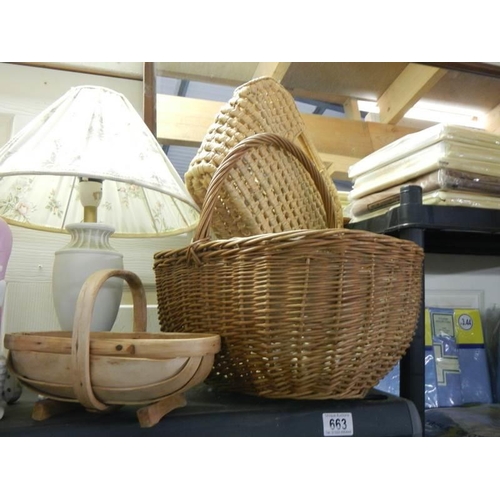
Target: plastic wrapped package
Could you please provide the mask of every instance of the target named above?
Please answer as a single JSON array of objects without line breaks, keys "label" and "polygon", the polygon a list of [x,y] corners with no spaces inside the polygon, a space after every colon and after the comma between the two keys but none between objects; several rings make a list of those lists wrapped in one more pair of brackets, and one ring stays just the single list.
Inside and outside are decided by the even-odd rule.
[{"label": "plastic wrapped package", "polygon": [[443,141],[422,150],[364,174],[356,178],[349,196],[349,200],[355,200],[391,187],[400,185],[418,177],[441,168],[445,168],[477,174],[500,177],[500,149],[491,149],[447,141]]},{"label": "plastic wrapped package", "polygon": [[493,306],[486,309],[483,315],[483,324],[485,344],[492,388],[493,401],[496,403],[500,403],[500,308],[496,303]]},{"label": "plastic wrapped package", "polygon": [[[415,185],[421,187],[423,193],[441,190],[447,191],[454,190],[484,195],[500,195],[500,177],[444,168],[441,168],[437,170],[408,181],[403,185]],[[401,184],[387,189],[352,201],[346,208],[346,213],[351,217],[360,216],[364,214],[373,212],[399,203]]]},{"label": "plastic wrapped package", "polygon": [[349,177],[354,179],[367,172],[377,169],[414,153],[428,147],[441,141],[447,140],[479,147],[481,148],[500,149],[500,136],[482,130],[466,127],[443,124],[439,124],[421,131],[409,134],[376,151],[352,165],[348,171]]},{"label": "plastic wrapped package", "polygon": [[[458,309],[426,308],[425,316],[425,408],[452,407],[468,404],[489,404],[493,401],[481,320],[478,309]],[[376,386],[376,389],[399,396],[399,364]]]},{"label": "plastic wrapped package", "polygon": [[[469,192],[461,191],[454,191],[438,190],[422,195],[422,202],[424,205],[445,206],[462,206],[472,208],[482,208],[496,210],[500,210],[500,197],[496,196],[490,196],[474,194]],[[393,208],[397,207],[399,202],[381,209],[358,216],[353,216],[349,206],[346,210],[352,223],[359,222],[366,219],[382,215]]]},{"label": "plastic wrapped package", "polygon": [[[427,345],[424,359],[425,367],[425,377],[424,402],[425,408],[448,407],[459,406],[464,404],[464,399],[467,400],[483,399],[490,400],[489,391],[476,397],[468,395],[464,398],[462,391],[462,380],[460,376],[459,363],[459,349],[453,338],[448,337],[446,340],[441,339],[441,346],[445,346],[445,356],[441,355],[436,357],[433,349]],[[400,366],[399,362],[384,379],[379,382],[375,389],[397,396],[400,394]],[[447,375],[446,386],[438,385],[438,372],[442,378],[443,371],[442,367],[450,364],[453,363],[456,369],[455,373],[449,372]],[[466,392],[470,393],[471,386],[466,377],[465,382]],[[436,370],[436,366],[441,367]]]},{"label": "plastic wrapped package", "polygon": [[[491,385],[481,317],[478,309],[461,309],[427,308],[425,314],[426,374],[426,400],[428,407],[447,407],[473,403],[477,404],[492,403]],[[434,385],[436,389],[434,398],[434,391],[430,391],[429,385]],[[431,373],[435,376],[435,384],[433,384]]]},{"label": "plastic wrapped package", "polygon": [[[500,436],[500,406],[498,402],[498,337],[500,325],[500,309],[496,306],[486,310],[483,314],[481,321],[484,334],[484,342],[490,376],[492,395],[492,401],[496,404],[484,403],[468,403],[474,400],[471,396],[477,388],[470,379],[466,387],[466,391],[463,395],[464,402],[462,406],[448,407],[433,407],[426,410],[425,417],[425,435],[433,437],[444,436],[478,436],[489,437]],[[481,352],[477,349],[475,362],[478,362],[477,354]],[[474,320],[472,326],[470,330],[474,330]]]},{"label": "plastic wrapped package", "polygon": [[376,389],[399,397],[400,391],[400,366],[398,362],[394,367],[378,384],[375,388]]},{"label": "plastic wrapped package", "polygon": [[462,395],[462,379],[460,365],[458,343],[453,331],[453,318],[452,314],[445,314],[443,310],[443,314],[432,314],[434,323],[439,317],[439,321],[446,323],[449,319],[449,324],[439,326],[439,331],[432,332],[431,346],[426,344],[425,367],[425,401],[427,407],[440,407],[459,406],[464,403],[464,399]]}]

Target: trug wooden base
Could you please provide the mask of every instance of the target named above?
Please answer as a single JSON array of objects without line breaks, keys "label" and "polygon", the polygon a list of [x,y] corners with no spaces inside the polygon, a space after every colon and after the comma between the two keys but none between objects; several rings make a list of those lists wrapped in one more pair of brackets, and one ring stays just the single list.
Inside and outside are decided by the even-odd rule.
[{"label": "trug wooden base", "polygon": [[74,403],[63,402],[55,400],[47,399],[43,399],[35,403],[31,414],[31,418],[36,421],[42,421],[54,416],[65,413],[71,411],[75,408]]},{"label": "trug wooden base", "polygon": [[186,400],[184,394],[174,394],[176,395],[169,396],[151,405],[141,408],[137,412],[137,416],[141,427],[151,427],[157,424],[166,414],[175,409],[186,406]]},{"label": "trug wooden base", "polygon": [[[161,400],[137,410],[137,417],[141,427],[146,428],[156,425],[166,414],[175,409],[186,406],[187,403],[184,394],[174,394],[176,395],[168,396]],[[31,413],[31,418],[36,421],[42,421],[54,416],[74,410],[77,403],[64,402],[48,398],[36,402]],[[91,410],[97,413],[110,413],[119,409],[122,406],[114,406],[102,411]]]}]

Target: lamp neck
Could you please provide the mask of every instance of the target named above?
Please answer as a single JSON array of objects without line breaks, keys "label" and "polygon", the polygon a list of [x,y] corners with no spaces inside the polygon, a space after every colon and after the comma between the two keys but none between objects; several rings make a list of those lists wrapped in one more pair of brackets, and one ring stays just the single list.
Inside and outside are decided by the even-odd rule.
[{"label": "lamp neck", "polygon": [[84,208],[84,222],[95,223],[97,222],[97,208],[101,202],[102,194],[102,181],[93,179],[80,178],[79,186],[80,200]]},{"label": "lamp neck", "polygon": [[83,221],[87,223],[96,223],[97,221],[97,207],[93,206],[84,206],[84,216]]}]

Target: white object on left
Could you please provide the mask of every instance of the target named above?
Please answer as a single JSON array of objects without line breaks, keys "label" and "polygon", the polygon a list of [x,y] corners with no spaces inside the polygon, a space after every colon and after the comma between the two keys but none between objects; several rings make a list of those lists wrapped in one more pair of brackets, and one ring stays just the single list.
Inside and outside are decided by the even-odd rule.
[{"label": "white object on left", "polygon": [[1,308],[4,302],[6,287],[6,281],[4,280],[0,280],[0,306]]},{"label": "white object on left", "polygon": [[6,378],[7,373],[6,362],[5,358],[2,356],[0,356],[0,419],[2,419],[5,412],[5,401],[3,397],[4,386]]}]

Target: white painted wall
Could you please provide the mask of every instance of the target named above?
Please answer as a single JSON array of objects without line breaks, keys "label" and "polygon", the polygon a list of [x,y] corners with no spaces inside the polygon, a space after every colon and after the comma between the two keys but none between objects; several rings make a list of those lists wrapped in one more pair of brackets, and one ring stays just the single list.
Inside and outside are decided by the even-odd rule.
[{"label": "white painted wall", "polygon": [[426,274],[425,284],[426,288],[426,306],[437,307],[469,307],[478,308],[483,312],[496,304],[500,306],[500,256],[453,255],[427,254],[425,262]]},{"label": "white painted wall", "polygon": [[[60,330],[52,302],[52,291],[51,284],[54,253],[68,243],[69,235],[33,230],[11,225],[13,236],[13,248],[6,275],[7,285],[2,328],[3,332]],[[156,310],[155,278],[153,269],[154,253],[170,248],[179,248],[188,245],[192,235],[186,234],[164,238],[152,238],[148,239],[136,238],[129,239],[112,237],[111,242],[114,248],[124,255],[124,268],[137,274],[141,279],[146,290],[150,307],[148,321],[148,331],[159,331]],[[113,329],[124,331],[131,326],[130,296],[125,285],[122,310]]]},{"label": "white painted wall", "polygon": [[[2,352],[3,348],[3,334],[12,332],[60,330],[52,303],[51,280],[54,253],[69,242],[69,235],[46,232],[11,226],[13,237],[13,248],[6,275],[7,287],[0,335]],[[73,86],[84,85],[98,85],[107,87],[124,94],[142,116],[143,104],[143,82],[132,79],[105,77],[75,72],[54,70],[0,63],[0,147],[34,117]],[[188,245],[192,235],[185,234],[168,238],[134,239],[111,238],[112,245],[124,255],[124,267],[138,274],[144,283],[147,292],[149,307],[149,331],[159,331],[156,313],[156,299],[153,266],[154,252]],[[124,293],[121,310],[114,329],[124,331],[131,329],[131,317],[130,294]],[[131,74],[136,75],[138,63],[130,63],[135,65]]]},{"label": "white painted wall", "polygon": [[103,86],[124,94],[139,113],[143,116],[143,86],[142,81],[111,77],[105,77],[89,74],[26,66],[7,63],[0,63],[0,113],[14,117],[13,133],[17,132],[32,118],[42,111],[65,93],[72,87],[83,85],[92,85]]}]

